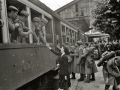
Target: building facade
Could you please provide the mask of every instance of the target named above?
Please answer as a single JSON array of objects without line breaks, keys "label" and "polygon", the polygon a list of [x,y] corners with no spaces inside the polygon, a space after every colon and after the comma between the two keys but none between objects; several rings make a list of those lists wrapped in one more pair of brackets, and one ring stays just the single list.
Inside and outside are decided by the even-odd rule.
[{"label": "building facade", "polygon": [[99,3],[97,2],[101,2],[104,0],[75,0],[71,2],[60,8],[55,11],[59,16],[65,19],[70,22],[75,26],[78,28],[79,28],[79,39],[83,40],[86,36],[84,35],[84,31],[85,32],[89,31],[92,26],[92,22],[95,20],[92,18],[92,10],[97,7],[95,6]]}]

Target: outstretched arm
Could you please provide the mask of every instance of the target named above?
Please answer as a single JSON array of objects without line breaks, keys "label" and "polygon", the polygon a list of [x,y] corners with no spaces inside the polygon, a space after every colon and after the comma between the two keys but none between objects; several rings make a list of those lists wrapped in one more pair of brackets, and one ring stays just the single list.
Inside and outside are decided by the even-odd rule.
[{"label": "outstretched arm", "polygon": [[58,52],[57,52],[50,47],[48,43],[46,43],[46,45],[50,50],[52,52],[56,55],[60,56],[62,54]]}]

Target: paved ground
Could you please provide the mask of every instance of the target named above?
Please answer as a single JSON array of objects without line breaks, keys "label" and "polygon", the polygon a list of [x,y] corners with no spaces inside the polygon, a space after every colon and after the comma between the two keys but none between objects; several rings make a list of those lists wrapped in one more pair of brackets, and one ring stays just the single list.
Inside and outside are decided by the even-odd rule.
[{"label": "paved ground", "polygon": [[[83,82],[85,81],[79,82],[75,80],[71,80],[73,87],[72,85],[71,90],[104,90],[104,86],[105,86],[102,72],[102,67],[98,67],[98,71],[95,75],[96,77],[96,81],[95,81],[88,83]],[[110,86],[110,90],[113,90],[111,88]],[[97,64],[97,61],[96,62]],[[76,88],[75,89],[75,87],[76,87]]]}]

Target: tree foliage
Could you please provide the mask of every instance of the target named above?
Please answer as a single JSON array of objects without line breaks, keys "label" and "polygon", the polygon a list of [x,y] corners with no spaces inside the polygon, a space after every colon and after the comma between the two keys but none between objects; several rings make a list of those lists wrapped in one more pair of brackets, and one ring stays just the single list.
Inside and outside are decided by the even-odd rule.
[{"label": "tree foliage", "polygon": [[95,18],[95,20],[93,24],[94,28],[97,30],[103,31],[104,32],[110,34],[111,37],[113,38],[120,39],[120,1],[118,0],[108,0],[107,2],[99,3],[97,5],[96,10],[95,8],[92,12],[93,14],[93,18]]}]

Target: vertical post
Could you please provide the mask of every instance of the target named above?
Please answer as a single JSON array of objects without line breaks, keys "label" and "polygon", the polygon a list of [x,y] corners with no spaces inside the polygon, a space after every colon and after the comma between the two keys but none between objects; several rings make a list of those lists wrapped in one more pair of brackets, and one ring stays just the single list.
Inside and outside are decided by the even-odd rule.
[{"label": "vertical post", "polygon": [[3,42],[4,44],[8,44],[9,42],[9,34],[8,25],[7,20],[8,22],[7,17],[7,11],[6,0],[1,0],[2,4],[1,3],[2,8],[1,13],[1,19],[3,20],[4,24],[2,28]]},{"label": "vertical post", "polygon": [[[28,28],[31,29],[32,29],[31,21],[32,23],[31,16],[31,12],[29,7],[27,5],[26,9],[29,14],[28,19]],[[29,42],[30,44],[33,43],[33,39],[32,34],[29,34]]]},{"label": "vertical post", "polygon": [[67,30],[65,25],[65,32],[66,36],[65,34],[66,41],[64,42],[67,42]]},{"label": "vertical post", "polygon": [[[42,29],[43,29],[44,36],[44,40],[46,40],[46,30],[44,25]],[[45,18],[43,14],[42,13],[42,18]]]}]

